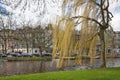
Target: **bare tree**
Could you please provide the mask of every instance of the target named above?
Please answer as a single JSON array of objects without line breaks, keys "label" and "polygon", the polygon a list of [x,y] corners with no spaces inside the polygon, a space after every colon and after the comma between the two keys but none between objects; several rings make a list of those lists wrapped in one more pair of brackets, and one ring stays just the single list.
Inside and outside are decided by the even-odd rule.
[{"label": "bare tree", "polygon": [[7,44],[9,40],[12,40],[14,36],[13,35],[12,30],[13,32],[12,27],[12,22],[11,24],[12,19],[9,15],[6,20],[5,18],[1,16],[0,23],[1,28],[0,26],[1,34],[0,36],[2,40],[3,41],[2,46],[4,50],[3,54],[4,53],[7,53],[8,44]]},{"label": "bare tree", "polygon": [[40,51],[47,50],[48,50],[52,44],[52,29],[50,28],[51,26],[50,25],[45,27],[45,28],[39,25],[40,26],[38,26],[32,29],[34,30],[32,36],[33,34],[33,40],[34,38],[33,42],[34,40],[34,45],[36,46],[33,46],[40,49]]},{"label": "bare tree", "polygon": [[[2,39],[4,44],[2,45],[4,49],[4,53],[7,53],[7,47],[9,47],[8,43],[10,42],[8,41],[11,41],[15,38],[13,34],[14,30],[12,29],[15,29],[15,25],[14,27],[15,24],[13,20],[13,13],[9,11],[8,12],[6,8],[4,12],[4,14],[3,12],[0,16],[0,25],[1,35],[1,39]],[[13,6],[18,5],[16,4],[12,5],[13,2],[11,0],[7,1],[8,0],[3,0],[1,1],[0,2],[1,4],[5,6],[9,7],[13,9],[17,8]]]}]

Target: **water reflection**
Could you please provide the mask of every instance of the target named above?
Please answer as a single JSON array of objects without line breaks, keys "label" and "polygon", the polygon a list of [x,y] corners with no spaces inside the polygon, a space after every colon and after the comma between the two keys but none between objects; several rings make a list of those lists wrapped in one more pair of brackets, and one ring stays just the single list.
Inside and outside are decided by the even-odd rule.
[{"label": "water reflection", "polygon": [[30,73],[47,72],[45,71],[56,71],[57,69],[55,65],[54,67],[55,63],[51,68],[50,66],[51,62],[47,61],[49,62],[34,61],[25,61],[23,62],[0,62],[0,76],[11,75],[23,74]]},{"label": "water reflection", "polygon": [[[23,74],[38,73],[43,72],[54,71],[58,71],[58,69],[56,67],[57,59],[54,64],[53,64],[51,68],[50,64],[51,66],[51,61],[44,62],[40,61],[28,61],[14,62],[8,62],[0,61],[0,76],[14,75]],[[82,66],[73,66],[74,60],[70,61],[70,67],[66,68],[65,66],[64,69],[61,70],[69,70],[73,69],[71,70],[78,69],[76,70],[82,69],[86,69],[86,67],[88,70],[89,66],[89,60],[86,62],[88,63]],[[120,58],[116,58],[114,59],[107,59],[107,67],[120,67]],[[101,59],[96,59],[94,65],[92,65],[92,68],[99,67],[100,67],[101,63]],[[87,67],[85,66],[87,65]]]}]

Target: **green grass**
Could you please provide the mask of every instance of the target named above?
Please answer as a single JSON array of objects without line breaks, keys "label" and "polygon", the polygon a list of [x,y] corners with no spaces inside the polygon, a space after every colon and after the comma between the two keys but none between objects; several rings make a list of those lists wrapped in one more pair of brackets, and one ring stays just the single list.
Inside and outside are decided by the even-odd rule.
[{"label": "green grass", "polygon": [[22,75],[15,76],[1,77],[0,80],[120,80],[120,68],[113,68],[109,69],[97,69],[85,70],[71,71],[66,71],[54,72],[42,73],[36,74]]}]

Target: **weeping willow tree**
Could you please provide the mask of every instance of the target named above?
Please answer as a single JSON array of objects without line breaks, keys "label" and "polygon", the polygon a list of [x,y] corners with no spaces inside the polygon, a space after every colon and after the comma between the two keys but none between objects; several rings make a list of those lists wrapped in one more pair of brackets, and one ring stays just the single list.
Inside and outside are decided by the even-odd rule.
[{"label": "weeping willow tree", "polygon": [[[59,53],[59,58],[57,67],[60,68],[65,64],[63,63],[68,63],[69,65],[70,58],[73,52],[76,52],[77,54],[75,61],[76,64],[82,64],[83,62],[83,57],[84,55],[88,55],[90,58],[90,63],[91,65],[94,61],[94,57],[96,52],[96,46],[100,41],[101,47],[101,54],[102,62],[101,66],[104,67],[106,67],[106,54],[107,50],[108,42],[110,38],[112,39],[113,37],[113,30],[111,26],[110,25],[111,18],[113,17],[112,13],[109,10],[109,5],[110,7],[109,0],[63,0],[63,4],[62,8],[63,12],[63,16],[61,20],[60,18],[54,27],[53,34],[54,44],[52,57],[53,57],[54,60],[56,56],[56,53]],[[79,38],[78,40],[74,39],[76,35],[75,32],[75,28],[76,26],[80,26],[81,28],[79,32]],[[110,36],[106,34],[110,34],[112,36]],[[112,44],[112,40],[109,42]]]}]

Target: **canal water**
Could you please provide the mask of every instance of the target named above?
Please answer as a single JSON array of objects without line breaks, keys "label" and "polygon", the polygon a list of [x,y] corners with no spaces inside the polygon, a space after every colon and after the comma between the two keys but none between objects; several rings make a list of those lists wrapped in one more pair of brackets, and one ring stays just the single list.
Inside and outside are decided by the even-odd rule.
[{"label": "canal water", "polygon": [[[12,75],[27,74],[36,73],[47,72],[58,71],[60,70],[56,68],[56,64],[57,60],[51,67],[51,61],[44,61],[46,62],[42,61],[21,61],[17,62],[17,61],[14,62],[0,61],[0,76],[8,76]],[[68,67],[65,67],[61,70],[74,70],[78,69],[76,70],[82,69],[97,68],[99,68],[101,64],[100,61],[101,63],[100,59],[96,59],[94,65],[90,66],[89,64],[81,66],[75,66],[73,65],[74,61],[73,59],[70,63],[72,64]],[[117,58],[113,59],[108,59],[107,62],[107,67],[120,67],[120,58]]]},{"label": "canal water", "polygon": [[56,68],[56,64],[53,64],[53,66],[51,66],[51,61],[44,62],[40,61],[27,61],[13,62],[9,62],[1,61],[0,64],[0,76],[7,76],[11,75],[26,74],[35,73],[44,72],[55,71],[59,70]]}]

